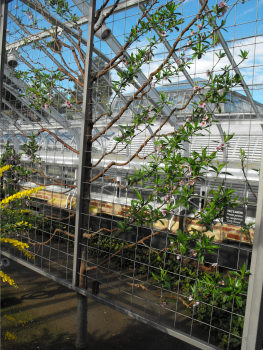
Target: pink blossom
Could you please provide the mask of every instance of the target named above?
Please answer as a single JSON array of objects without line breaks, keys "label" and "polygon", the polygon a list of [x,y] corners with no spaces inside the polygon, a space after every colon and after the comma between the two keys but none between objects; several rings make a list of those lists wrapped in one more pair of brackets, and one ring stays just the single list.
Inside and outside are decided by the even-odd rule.
[{"label": "pink blossom", "polygon": [[31,13],[28,15],[28,19],[31,20],[32,20],[33,16]]},{"label": "pink blossom", "polygon": [[207,125],[206,121],[202,121],[201,124],[202,127],[205,127]]},{"label": "pink blossom", "polygon": [[200,108],[204,109],[206,106],[205,102],[200,102],[199,104],[199,108]]},{"label": "pink blossom", "polygon": [[161,34],[162,37],[166,37],[167,35],[166,31],[162,31]]},{"label": "pink blossom", "polygon": [[191,294],[188,299],[190,301],[194,300],[193,299],[193,296]]},{"label": "pink blossom", "polygon": [[218,6],[220,10],[221,8],[222,12],[221,10],[221,16],[219,16],[219,19],[223,18],[221,17],[224,16],[227,11],[229,7],[227,5],[225,1],[221,1]]},{"label": "pink blossom", "polygon": [[191,35],[194,35],[195,33],[195,31],[193,29],[191,32]]},{"label": "pink blossom", "polygon": [[152,82],[151,85],[151,87],[155,87],[155,82]]},{"label": "pink blossom", "polygon": [[197,26],[200,30],[202,27],[202,25],[201,24],[197,24]]},{"label": "pink blossom", "polygon": [[194,92],[195,91],[199,91],[201,89],[200,86],[196,85],[193,87]]},{"label": "pink blossom", "polygon": [[224,143],[220,143],[222,144],[219,144],[216,148],[217,151],[223,151],[226,146]]},{"label": "pink blossom", "polygon": [[186,122],[191,122],[192,120],[189,116],[186,120]]},{"label": "pink blossom", "polygon": [[44,107],[44,109],[48,109],[50,105],[49,104],[45,104]]},{"label": "pink blossom", "polygon": [[165,201],[170,201],[171,198],[170,195],[168,195],[165,197]]},{"label": "pink blossom", "polygon": [[209,118],[206,114],[203,118],[204,121],[207,121]]},{"label": "pink blossom", "polygon": [[53,97],[51,93],[48,93],[47,96],[51,102],[53,99]]},{"label": "pink blossom", "polygon": [[164,301],[163,300],[160,304],[161,307],[165,307],[166,306],[166,302]]},{"label": "pink blossom", "polygon": [[193,306],[194,307],[198,306],[200,303],[199,301],[198,301],[194,303]]},{"label": "pink blossom", "polygon": [[185,184],[183,180],[182,180],[179,182],[180,186],[184,186]]},{"label": "pink blossom", "polygon": [[213,263],[211,266],[214,268],[216,268],[218,265],[218,263]]},{"label": "pink blossom", "polygon": [[190,46],[192,42],[190,39],[187,43],[187,46]]},{"label": "pink blossom", "polygon": [[194,178],[193,180],[191,180],[187,183],[191,186],[193,186],[195,184],[196,180]]},{"label": "pink blossom", "polygon": [[193,257],[197,257],[197,252],[193,251],[192,250],[192,255]]},{"label": "pink blossom", "polygon": [[170,246],[174,246],[174,242],[172,241],[170,241]]},{"label": "pink blossom", "polygon": [[166,216],[167,215],[167,211],[165,210],[163,210],[162,213],[163,216]]},{"label": "pink blossom", "polygon": [[181,255],[177,255],[176,258],[178,260],[182,259],[181,258]]},{"label": "pink blossom", "polygon": [[219,284],[223,286],[225,285],[225,284],[224,280],[222,280],[218,282],[220,283]]},{"label": "pink blossom", "polygon": [[71,105],[70,101],[67,100],[67,102],[66,100],[64,104],[62,104],[62,107],[67,107],[67,108],[71,107]]},{"label": "pink blossom", "polygon": [[206,75],[209,77],[211,75],[211,71],[209,70],[210,69],[206,70]]},{"label": "pink blossom", "polygon": [[218,6],[220,9],[225,7],[226,6],[226,2],[225,1],[221,1]]}]

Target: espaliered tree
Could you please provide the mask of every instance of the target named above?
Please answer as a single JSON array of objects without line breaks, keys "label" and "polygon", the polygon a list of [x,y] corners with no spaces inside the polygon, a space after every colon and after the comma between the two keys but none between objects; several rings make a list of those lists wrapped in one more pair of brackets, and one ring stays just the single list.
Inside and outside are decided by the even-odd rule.
[{"label": "espaliered tree", "polygon": [[[233,135],[225,133],[222,142],[211,152],[204,146],[200,152],[192,151],[185,153],[185,144],[191,143],[193,137],[208,134],[212,125],[217,123],[213,114],[221,112],[220,104],[226,102],[228,92],[241,83],[241,77],[234,73],[231,65],[221,66],[225,53],[219,50],[215,52],[216,59],[213,66],[207,73],[207,80],[194,86],[187,100],[180,106],[167,100],[165,93],[161,91],[159,101],[148,101],[151,90],[162,84],[173,81],[219,44],[217,31],[225,27],[225,17],[230,9],[224,0],[209,10],[205,9],[208,1],[204,0],[198,12],[190,18],[184,18],[180,11],[181,2],[172,1],[162,4],[155,0],[144,4],[137,22],[131,29],[119,51],[113,58],[99,58],[99,53],[95,50],[92,72],[88,87],[93,90],[88,105],[95,107],[90,109],[89,132],[87,138],[87,152],[114,128],[118,130],[111,148],[102,151],[98,159],[90,164],[96,172],[89,170],[84,181],[90,185],[102,179],[113,182],[122,189],[133,190],[136,197],[131,203],[125,217],[112,229],[101,227],[98,231],[84,226],[83,238],[89,247],[105,246],[111,253],[101,257],[99,264],[85,267],[86,274],[121,256],[128,256],[135,248],[145,266],[150,254],[152,260],[148,285],[138,284],[132,286],[150,292],[149,281],[163,289],[158,294],[154,293],[164,305],[167,301],[179,301],[188,309],[195,308],[198,319],[209,323],[209,305],[219,306],[243,315],[248,272],[245,265],[240,271],[221,274],[217,264],[205,264],[205,254],[217,253],[220,248],[216,243],[213,234],[213,223],[222,221],[225,207],[234,207],[239,204],[233,189],[226,186],[223,179],[218,186],[219,177],[224,174],[227,163],[218,161],[218,154],[226,149]],[[30,33],[42,32],[40,17],[50,25],[51,40],[41,39],[31,44],[35,49],[52,51],[59,63],[55,70],[44,66],[36,70],[17,71],[16,76],[28,83],[27,93],[32,107],[49,112],[54,105],[54,94],[60,94],[64,100],[63,108],[78,111],[82,101],[82,90],[84,86],[85,58],[82,30],[78,19],[66,1],[24,1],[28,8],[25,14],[31,22],[23,25]],[[118,6],[120,1],[116,0],[113,6],[107,10],[107,0],[97,11],[95,17],[95,35],[102,29]],[[154,131],[124,160],[118,157],[119,150],[127,148],[151,126]],[[227,343],[238,344],[242,326],[242,318],[232,318],[233,336],[231,341],[224,335],[219,337],[222,346]],[[118,179],[108,175],[108,170],[119,169],[130,164],[133,169],[132,174],[128,176],[126,186],[121,185]],[[208,172],[213,173],[216,180],[205,195],[198,194],[195,189],[205,181]],[[165,127],[180,112],[190,107],[191,111],[185,120],[167,132]],[[137,227],[146,227],[145,234],[134,242],[126,242],[124,234]],[[166,232],[166,246],[160,250],[151,247],[151,239]],[[175,233],[173,229],[176,216],[182,209],[193,214],[190,220],[185,215]],[[38,121],[40,128],[36,134],[47,132],[74,152],[79,153]],[[165,48],[162,61],[157,61],[157,56],[165,40],[169,41],[169,49]],[[113,110],[114,102],[123,94],[123,105],[117,112]],[[139,85],[138,76],[146,66],[149,74]],[[240,50],[238,66],[246,59],[249,52]],[[179,283],[175,275],[186,268],[185,279]],[[191,206],[195,198],[202,200],[202,208]],[[145,151],[152,141],[156,147],[150,154]],[[137,42],[146,42],[143,47],[135,49],[129,54]],[[128,124],[125,119],[128,110],[133,111]],[[156,222],[164,223],[163,229],[154,229]],[[71,67],[66,58],[70,51],[73,59]],[[71,25],[71,34],[63,23],[66,19]],[[141,167],[137,168],[132,166],[134,159],[141,163]],[[190,221],[200,224],[199,229],[189,226]],[[99,104],[103,107],[101,113],[93,113]],[[133,85],[133,92],[125,96],[125,91]],[[56,24],[49,13],[57,16]],[[105,158],[111,160],[103,166]],[[35,58],[27,57],[33,64]],[[139,108],[133,109],[135,102]],[[164,112],[169,105],[169,112]],[[116,77],[112,78],[113,71]]]}]

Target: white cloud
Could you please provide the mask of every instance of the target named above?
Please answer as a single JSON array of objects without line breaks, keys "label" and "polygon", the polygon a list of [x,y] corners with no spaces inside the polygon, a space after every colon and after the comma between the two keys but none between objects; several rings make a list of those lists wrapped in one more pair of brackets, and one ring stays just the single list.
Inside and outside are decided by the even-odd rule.
[{"label": "white cloud", "polygon": [[[253,88],[253,85],[262,84],[263,68],[263,37],[251,37],[251,38],[232,41],[228,45],[231,53],[236,63],[240,62],[241,58],[239,57],[241,49],[249,52],[248,57],[239,67],[242,75],[249,86]],[[200,78],[207,79],[206,71],[212,69],[218,59],[216,55],[220,49],[223,53],[223,48],[219,45],[216,49],[206,53],[200,60],[196,59],[187,71],[191,76],[193,78]],[[162,44],[157,46],[155,52],[154,61],[149,64],[143,66],[142,70],[146,77],[161,64],[162,60],[166,57],[167,51]],[[225,65],[230,65],[230,62],[226,56],[216,65],[215,70],[217,72],[221,70]],[[255,96],[258,101],[263,103],[263,93],[261,90],[261,98],[258,90]],[[135,91],[134,87],[131,85],[126,88],[125,93],[131,93]],[[115,72],[112,76],[113,81],[118,78]],[[149,42],[140,42],[140,47],[142,47]],[[178,82],[178,76],[171,79],[174,82]],[[179,80],[185,80],[185,76],[181,75]],[[136,52],[136,47],[132,48],[133,52]],[[192,52],[188,52],[189,55]],[[167,85],[167,82],[163,83]],[[241,87],[240,91],[242,91]]]}]

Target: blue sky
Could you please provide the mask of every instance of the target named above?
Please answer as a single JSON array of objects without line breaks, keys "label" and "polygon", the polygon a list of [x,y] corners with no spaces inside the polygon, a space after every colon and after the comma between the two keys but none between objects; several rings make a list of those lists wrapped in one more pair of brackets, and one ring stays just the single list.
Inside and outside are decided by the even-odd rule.
[{"label": "blue sky", "polygon": [[[263,84],[262,80],[263,72],[263,0],[248,0],[243,4],[239,3],[238,6],[234,6],[234,2],[228,1],[229,9],[225,16],[227,21],[226,26],[227,30],[223,34],[234,57],[238,62],[238,56],[240,49],[249,51],[248,59],[240,66],[241,72],[250,88],[254,99],[263,103]],[[106,23],[121,44],[123,44],[132,26],[135,24],[140,12],[137,7],[118,13],[111,17]],[[221,49],[220,44],[215,50],[208,53],[200,60],[194,62],[189,71],[193,78],[206,78],[205,71],[212,67],[215,59],[215,51]],[[17,0],[13,0],[9,6],[13,14],[19,16],[26,25],[31,21],[26,13],[27,7]],[[184,15],[187,23],[200,7],[199,0],[185,0],[181,9]],[[25,47],[22,54],[27,54],[28,58],[32,58],[39,61],[43,60],[43,64],[54,68],[54,64],[42,53],[29,47]],[[109,46],[104,42],[95,39],[95,46],[110,58],[113,57],[113,53]],[[8,41],[16,41],[21,35],[21,30],[15,33],[15,26],[9,20],[9,27],[10,31]],[[143,67],[143,70],[146,76],[161,62],[159,61]],[[159,45],[156,52],[159,60],[165,57],[165,51],[163,46]],[[48,26],[45,20],[33,12],[42,28]],[[141,42],[135,44],[131,49],[133,52],[137,48],[146,44],[145,38],[142,38]],[[67,53],[67,62],[76,68],[72,55]],[[220,63],[219,68],[229,63],[227,58]],[[216,1],[210,0],[209,5],[210,8],[215,5]],[[102,4],[102,0],[97,0],[97,8]],[[74,7],[73,11],[78,15],[81,13]],[[87,24],[84,28],[84,37],[86,36]],[[113,81],[117,76],[113,71],[112,75]],[[178,80],[183,80],[186,78],[182,76]],[[165,3],[163,0],[159,3]],[[242,93],[242,89],[238,90]],[[172,35],[167,38],[172,38]],[[131,86],[130,90],[134,89]],[[71,1],[68,2],[72,5]]]}]

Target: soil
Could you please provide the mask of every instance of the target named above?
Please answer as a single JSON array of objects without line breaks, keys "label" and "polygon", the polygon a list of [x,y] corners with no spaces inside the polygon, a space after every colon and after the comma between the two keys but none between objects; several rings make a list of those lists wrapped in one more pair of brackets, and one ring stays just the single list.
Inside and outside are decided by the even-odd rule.
[{"label": "soil", "polygon": [[[16,288],[3,284],[1,290],[2,332],[1,338],[2,342],[1,350],[74,350],[76,338],[76,308],[77,302],[76,293],[10,260],[10,264],[4,271],[14,279],[20,288]],[[160,346],[166,350],[195,350],[196,348],[179,340],[145,325],[104,305],[100,304],[89,298],[88,303],[88,335],[89,339],[88,350],[148,350],[160,350]],[[16,340],[4,340],[6,330],[16,335]],[[12,316],[15,320],[11,320],[7,317]]]}]

